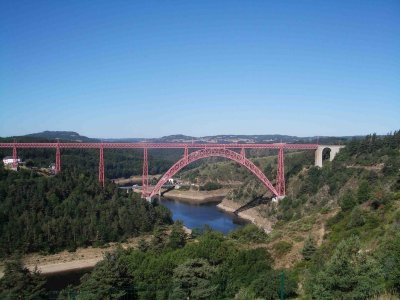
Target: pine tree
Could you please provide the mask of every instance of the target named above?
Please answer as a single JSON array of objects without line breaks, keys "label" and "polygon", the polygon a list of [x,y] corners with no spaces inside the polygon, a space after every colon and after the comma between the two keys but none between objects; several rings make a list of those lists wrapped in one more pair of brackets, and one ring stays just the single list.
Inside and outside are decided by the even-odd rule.
[{"label": "pine tree", "polygon": [[356,201],[352,192],[348,190],[347,190],[343,196],[341,198],[339,202],[340,206],[341,207],[343,211],[347,211],[353,209],[353,208],[356,204]]},{"label": "pine tree", "polygon": [[360,243],[358,239],[355,237],[342,241],[337,247],[333,255],[321,271],[316,274],[311,280],[312,290],[312,294],[315,299],[368,299],[379,294],[384,290],[383,280],[383,273],[380,264],[372,257],[367,255],[360,250]]},{"label": "pine tree", "polygon": [[168,245],[171,249],[175,249],[184,247],[186,240],[186,234],[182,226],[183,226],[181,222],[177,222],[173,225],[171,233],[169,237]]},{"label": "pine tree", "polygon": [[212,299],[212,294],[216,291],[217,287],[216,285],[212,285],[211,280],[216,271],[215,267],[211,266],[205,259],[190,259],[178,267],[174,271],[173,279],[174,289],[172,295],[172,299]]},{"label": "pine tree", "polygon": [[314,240],[310,235],[305,241],[303,248],[301,252],[305,261],[306,259],[307,261],[311,260],[316,250],[316,245]]},{"label": "pine tree", "polygon": [[127,294],[128,290],[133,290],[133,286],[132,279],[127,270],[127,266],[120,261],[117,254],[107,254],[104,260],[98,264],[92,272],[83,276],[81,280],[82,282],[79,288],[80,296],[83,299],[91,300],[104,299],[119,299]]},{"label": "pine tree", "polygon": [[7,261],[5,266],[4,277],[0,281],[0,299],[47,299],[47,293],[44,287],[46,281],[36,269],[31,273],[27,268],[23,266],[20,260]]}]

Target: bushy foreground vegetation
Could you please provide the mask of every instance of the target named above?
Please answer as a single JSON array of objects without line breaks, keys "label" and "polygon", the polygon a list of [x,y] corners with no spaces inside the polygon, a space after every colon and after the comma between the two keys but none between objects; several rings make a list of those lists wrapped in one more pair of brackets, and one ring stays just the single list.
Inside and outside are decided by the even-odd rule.
[{"label": "bushy foreground vegetation", "polygon": [[129,237],[152,231],[156,224],[171,224],[171,215],[169,210],[162,206],[154,206],[142,200],[137,194],[128,195],[120,191],[112,184],[107,184],[104,189],[100,187],[96,178],[83,173],[63,171],[60,175],[52,177],[39,176],[32,172],[22,170],[18,172],[9,171],[0,166],[0,256],[7,256],[16,252],[24,253],[36,251],[50,253],[67,249],[72,250],[79,246],[97,245],[98,246],[111,241],[121,241]]},{"label": "bushy foreground vegetation", "polygon": [[[265,234],[253,225],[248,226],[235,232],[228,236],[207,229],[199,236],[188,241],[180,223],[176,223],[169,235],[158,227],[154,233],[153,239],[149,242],[142,241],[138,249],[119,249],[115,253],[107,255],[103,261],[99,263],[91,273],[82,277],[80,286],[74,289],[68,288],[60,293],[59,299],[71,299],[70,295],[78,295],[78,299],[124,299],[124,295],[129,295],[130,299],[233,299],[236,295],[236,299],[278,299],[281,292],[281,275],[285,280],[284,293],[285,297],[296,296],[297,284],[296,279],[292,272],[285,270],[283,276],[280,270],[274,270],[272,266],[273,262],[265,247],[247,247],[266,238]],[[4,296],[11,294],[13,290],[7,283],[18,268],[14,268],[14,273],[7,271],[4,279],[0,283]],[[247,246],[243,246],[242,240],[248,240]],[[38,290],[41,290],[41,282],[38,280]],[[45,299],[44,293],[39,299]],[[24,273],[20,266],[19,273]]]}]

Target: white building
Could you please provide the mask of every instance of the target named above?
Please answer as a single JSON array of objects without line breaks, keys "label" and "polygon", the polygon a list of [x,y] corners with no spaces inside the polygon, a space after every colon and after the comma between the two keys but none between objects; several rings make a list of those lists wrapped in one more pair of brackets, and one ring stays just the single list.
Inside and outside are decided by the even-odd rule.
[{"label": "white building", "polygon": [[[3,163],[5,166],[10,165],[12,165],[14,162],[14,160],[12,156],[7,156],[3,158]],[[21,159],[19,158],[17,158],[17,163],[20,163],[21,161]]]}]

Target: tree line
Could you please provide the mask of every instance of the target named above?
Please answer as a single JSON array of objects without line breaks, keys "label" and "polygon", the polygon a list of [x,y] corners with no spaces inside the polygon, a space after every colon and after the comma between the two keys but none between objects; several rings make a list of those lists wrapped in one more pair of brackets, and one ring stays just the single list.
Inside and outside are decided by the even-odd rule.
[{"label": "tree line", "polygon": [[133,193],[128,195],[118,190],[114,184],[108,182],[104,188],[100,187],[96,177],[90,174],[77,171],[66,171],[54,177],[39,176],[32,171],[24,170],[17,172],[6,170],[0,165],[0,257],[8,256],[16,252],[25,253],[39,251],[50,253],[66,249],[72,250],[79,246],[98,245],[113,241],[121,241],[132,236],[137,236],[144,232],[151,232],[156,224],[171,224],[171,212],[163,206],[155,206],[141,199],[139,195]]}]

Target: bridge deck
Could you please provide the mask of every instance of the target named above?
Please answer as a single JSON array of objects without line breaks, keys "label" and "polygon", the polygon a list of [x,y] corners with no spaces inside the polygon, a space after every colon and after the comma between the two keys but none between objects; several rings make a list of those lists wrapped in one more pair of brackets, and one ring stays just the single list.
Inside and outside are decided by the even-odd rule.
[{"label": "bridge deck", "polygon": [[182,149],[186,148],[191,149],[218,148],[233,149],[279,149],[283,147],[285,149],[300,149],[309,150],[318,148],[318,144],[290,144],[284,143],[262,144],[207,144],[185,143],[68,143],[26,143],[13,142],[9,143],[0,143],[0,148],[56,148],[58,147],[64,149],[68,148],[85,149],[98,149],[102,148],[107,149]]}]

